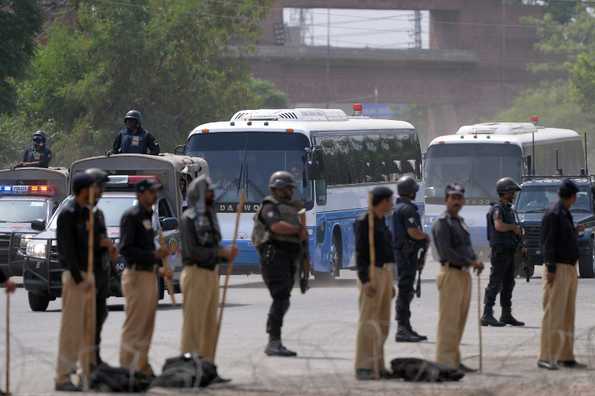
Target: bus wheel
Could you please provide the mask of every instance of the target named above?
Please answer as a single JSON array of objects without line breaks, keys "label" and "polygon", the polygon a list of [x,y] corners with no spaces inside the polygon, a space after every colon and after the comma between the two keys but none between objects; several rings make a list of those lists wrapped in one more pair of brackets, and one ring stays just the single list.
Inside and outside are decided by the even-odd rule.
[{"label": "bus wheel", "polygon": [[50,299],[48,295],[42,294],[36,294],[28,291],[28,299],[29,305],[32,311],[37,312],[42,312],[46,311],[49,304]]}]

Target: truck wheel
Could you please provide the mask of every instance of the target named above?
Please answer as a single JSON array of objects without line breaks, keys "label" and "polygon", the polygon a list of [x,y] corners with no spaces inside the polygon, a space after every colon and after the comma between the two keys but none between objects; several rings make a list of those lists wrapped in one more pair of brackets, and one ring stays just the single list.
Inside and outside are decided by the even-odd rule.
[{"label": "truck wheel", "polygon": [[42,294],[36,294],[28,291],[28,299],[29,305],[32,311],[37,312],[42,312],[46,311],[49,304],[50,300],[49,296]]},{"label": "truck wheel", "polygon": [[584,255],[580,257],[579,258],[579,274],[581,278],[594,278],[595,276],[593,265],[594,265],[593,259],[593,254],[589,255]]}]

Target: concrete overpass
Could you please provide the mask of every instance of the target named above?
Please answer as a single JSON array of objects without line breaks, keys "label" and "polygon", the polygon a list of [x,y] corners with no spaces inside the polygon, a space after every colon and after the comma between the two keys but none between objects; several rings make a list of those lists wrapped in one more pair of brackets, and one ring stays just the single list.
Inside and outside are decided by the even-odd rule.
[{"label": "concrete overpass", "polygon": [[[271,80],[289,95],[290,103],[298,105],[331,106],[347,107],[354,101],[377,101],[383,103],[420,105],[428,110],[428,129],[426,139],[449,132],[464,123],[491,116],[509,104],[519,91],[536,81],[536,76],[528,72],[527,65],[541,58],[533,49],[537,37],[535,28],[524,23],[523,17],[541,15],[542,7],[511,5],[505,0],[275,0],[269,15],[263,23],[263,34],[254,53],[246,56],[256,76]],[[430,48],[397,50],[279,45],[276,35],[283,24],[283,8],[328,8],[392,10],[427,10],[430,16]]]}]

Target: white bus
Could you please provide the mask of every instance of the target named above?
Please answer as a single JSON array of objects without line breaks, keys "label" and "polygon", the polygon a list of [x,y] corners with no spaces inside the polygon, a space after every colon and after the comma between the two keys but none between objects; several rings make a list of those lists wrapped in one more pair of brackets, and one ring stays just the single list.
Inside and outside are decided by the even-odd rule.
[{"label": "white bus", "polygon": [[578,175],[585,171],[584,152],[580,135],[574,130],[538,127],[531,123],[485,123],[460,127],[456,134],[437,137],[430,144],[425,155],[424,173],[425,191],[425,207],[424,226],[429,227],[435,219],[444,209],[444,189],[447,184],[453,182],[462,183],[466,190],[466,205],[461,213],[470,227],[473,246],[482,253],[487,253],[486,217],[490,204],[498,200],[495,188],[496,181],[503,177],[511,177],[520,183],[523,175]]},{"label": "white bus", "polygon": [[[377,184],[387,184],[394,190],[396,181],[403,174],[421,175],[421,153],[418,137],[412,124],[400,121],[371,119],[360,117],[348,117],[341,109],[291,109],[287,110],[249,110],[237,112],[230,121],[201,124],[191,132],[184,147],[186,155],[202,157],[208,161],[211,176],[216,186],[216,198],[223,237],[227,244],[232,237],[235,213],[241,189],[247,196],[244,212],[256,212],[263,198],[269,194],[268,181],[271,174],[279,169],[292,172],[298,184],[296,194],[306,203],[310,242],[310,256],[315,277],[327,279],[338,275],[340,270],[349,266],[354,249],[353,221],[367,208],[367,192]],[[239,230],[239,254],[234,265],[236,273],[258,272],[259,268],[257,253],[250,241],[254,215],[243,214]]]}]

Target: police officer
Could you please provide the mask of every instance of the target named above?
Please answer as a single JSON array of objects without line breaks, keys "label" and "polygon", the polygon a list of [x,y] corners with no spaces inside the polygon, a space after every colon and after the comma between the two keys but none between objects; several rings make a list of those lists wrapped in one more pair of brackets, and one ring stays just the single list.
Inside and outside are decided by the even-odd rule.
[{"label": "police officer", "polygon": [[576,184],[571,179],[563,179],[559,189],[559,201],[546,211],[542,220],[542,242],[544,254],[544,278],[545,282],[543,299],[544,315],[542,320],[540,354],[538,362],[538,367],[550,370],[556,370],[561,366],[568,368],[584,368],[587,366],[575,360],[574,349],[575,310],[577,287],[577,274],[576,263],[579,257],[578,242],[578,234],[584,231],[584,225],[574,226],[573,218],[570,209],[575,203],[578,191]]},{"label": "police officer", "polygon": [[140,112],[136,110],[130,110],[125,114],[124,122],[126,127],[120,130],[113,144],[113,154],[129,153],[144,154],[158,155],[160,152],[159,144],[152,134],[143,128],[142,127],[142,116]]},{"label": "police officer", "polygon": [[170,255],[170,250],[167,246],[154,247],[155,231],[153,227],[153,206],[156,202],[158,191],[163,187],[157,181],[146,179],[138,183],[136,187],[138,204],[130,208],[123,214],[120,225],[121,238],[120,243],[120,251],[126,262],[126,268],[122,275],[122,291],[125,298],[126,308],[126,316],[123,326],[120,353],[120,366],[152,377],[154,373],[149,363],[148,355],[153,334],[158,300],[158,288],[155,270],[159,266],[159,275],[171,279],[172,273],[162,268],[162,259]]},{"label": "police officer", "polygon": [[290,357],[297,356],[296,352],[287,349],[282,343],[281,332],[284,317],[290,307],[290,297],[297,268],[297,262],[301,255],[302,241],[307,240],[307,231],[300,223],[298,213],[302,206],[301,202],[297,202],[292,200],[296,184],[291,173],[284,171],[277,171],[270,176],[269,185],[272,194],[264,198],[260,210],[255,216],[255,224],[252,239],[260,254],[262,276],[273,300],[268,315],[266,330],[270,338],[264,353],[270,356],[279,356]]},{"label": "police officer", "polygon": [[[111,261],[115,262],[117,255],[117,248],[109,237],[108,238],[104,215],[100,208],[94,208],[95,217],[94,221],[95,227],[95,238],[98,244],[101,248],[94,260],[94,269],[96,300],[95,338],[96,366],[103,363],[100,354],[101,334],[103,326],[108,315],[107,302],[109,295],[109,284],[111,273]],[[93,177],[95,184],[95,198],[98,203],[104,191],[104,185],[109,181],[108,174],[104,171],[97,168],[90,168],[84,172]]]},{"label": "police officer", "polygon": [[356,254],[356,261],[360,291],[359,302],[359,317],[356,344],[355,376],[359,380],[365,380],[378,379],[387,376],[384,358],[384,345],[389,333],[390,323],[391,301],[395,293],[393,282],[394,253],[392,239],[392,235],[385,222],[385,216],[393,209],[393,191],[386,187],[379,186],[372,189],[372,210],[374,214],[374,241],[376,258],[375,263],[375,277],[370,279],[370,247],[368,214],[363,215],[357,219],[354,225]]},{"label": "police officer", "polygon": [[[57,223],[57,247],[59,262],[64,271],[62,275],[62,313],[56,374],[55,381],[55,390],[60,391],[79,391],[80,387],[72,383],[69,375],[76,370],[83,349],[85,326],[91,319],[85,316],[88,311],[94,317],[94,296],[89,291],[94,285],[94,274],[87,274],[88,234],[90,191],[95,182],[95,178],[88,173],[81,173],[74,176],[72,188],[75,198],[68,202],[58,216]],[[98,264],[96,260],[101,256],[103,250],[100,241],[102,231],[100,223],[96,222],[94,227],[95,239],[93,255],[95,259],[94,266]],[[91,310],[86,310],[85,306],[90,306]],[[91,204],[96,205],[96,201]]]},{"label": "police officer", "polygon": [[48,168],[49,164],[52,159],[52,151],[46,147],[47,139],[45,132],[39,130],[34,133],[32,138],[33,142],[33,145],[25,150],[22,163],[21,161],[17,166],[20,167],[37,167]]},{"label": "police officer", "polygon": [[[182,257],[184,268],[181,278],[181,286],[184,299],[183,310],[183,320],[181,346],[181,353],[194,352],[214,364],[218,321],[217,312],[219,305],[219,264],[233,260],[237,254],[237,247],[224,248],[220,245],[221,239],[221,234],[214,205],[214,194],[211,181],[207,176],[200,176],[190,184],[188,193],[189,207],[185,210],[180,223],[180,227],[182,242]],[[217,376],[218,382],[226,381]]]},{"label": "police officer", "polygon": [[[507,324],[514,326],[524,326],[524,323],[515,319],[512,314],[512,294],[515,283],[515,254],[521,242],[521,228],[517,221],[515,210],[512,206],[516,193],[522,189],[512,178],[506,177],[499,180],[496,184],[496,188],[500,201],[492,206],[487,216],[487,226],[491,252],[491,265],[489,282],[485,291],[483,315],[481,319],[482,326],[490,326],[501,327]],[[493,315],[493,307],[498,293],[500,293],[500,302],[502,310],[499,322]]]},{"label": "police officer", "polygon": [[397,269],[398,289],[396,304],[396,318],[398,325],[396,336],[396,342],[418,342],[427,340],[426,336],[419,335],[412,327],[410,320],[411,314],[410,305],[414,295],[414,286],[418,263],[417,252],[429,240],[429,236],[422,231],[421,221],[417,206],[412,201],[420,187],[413,177],[407,175],[400,178],[397,182],[397,188],[399,196],[393,216],[394,244]]},{"label": "police officer", "polygon": [[437,348],[436,359],[437,363],[466,372],[476,371],[461,364],[460,345],[468,315],[471,293],[471,276],[468,269],[472,268],[479,274],[483,269],[483,264],[479,262],[471,244],[469,229],[459,213],[465,203],[463,186],[455,183],[447,185],[445,192],[446,211],[433,223],[432,233],[437,255],[442,267],[437,279],[437,285],[439,292],[439,315],[437,337]]}]

